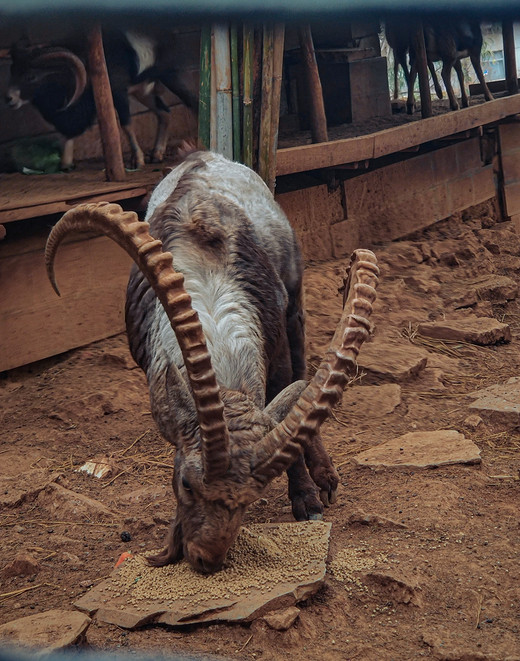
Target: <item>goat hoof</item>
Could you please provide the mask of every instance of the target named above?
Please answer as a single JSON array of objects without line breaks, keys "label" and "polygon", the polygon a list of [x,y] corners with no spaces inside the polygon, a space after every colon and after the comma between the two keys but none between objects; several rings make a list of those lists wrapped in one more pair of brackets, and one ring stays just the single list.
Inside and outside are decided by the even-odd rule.
[{"label": "goat hoof", "polygon": [[315,513],[310,515],[308,520],[323,520],[323,514],[319,513]]},{"label": "goat hoof", "polygon": [[314,491],[307,493],[302,493],[291,498],[292,504],[292,512],[295,520],[300,521],[319,519],[323,518],[323,506],[319,499]]}]

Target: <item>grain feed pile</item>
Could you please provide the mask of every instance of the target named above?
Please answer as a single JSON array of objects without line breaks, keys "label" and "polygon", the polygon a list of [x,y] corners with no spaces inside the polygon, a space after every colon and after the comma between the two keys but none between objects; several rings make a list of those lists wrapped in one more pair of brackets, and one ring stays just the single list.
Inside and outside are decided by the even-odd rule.
[{"label": "grain feed pile", "polygon": [[331,524],[320,521],[251,525],[242,528],[235,544],[230,550],[224,568],[212,576],[197,573],[186,561],[160,568],[152,568],[147,564],[145,556],[131,556],[105,580],[78,600],[74,606],[91,615],[96,614],[99,620],[127,628],[134,628],[152,622],[174,625],[189,624],[219,620],[223,621],[247,619],[272,609],[292,605],[316,591],[320,586],[325,574]]}]

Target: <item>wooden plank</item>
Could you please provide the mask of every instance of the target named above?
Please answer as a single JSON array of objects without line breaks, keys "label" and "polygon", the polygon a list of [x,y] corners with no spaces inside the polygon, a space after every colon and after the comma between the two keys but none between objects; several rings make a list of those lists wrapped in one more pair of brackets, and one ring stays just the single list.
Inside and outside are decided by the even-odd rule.
[{"label": "wooden plank", "polygon": [[59,202],[37,205],[6,210],[4,211],[0,210],[0,222],[6,223],[58,213],[65,212],[81,203],[92,203],[101,201],[114,202],[120,202],[124,200],[146,195],[149,189],[143,187],[110,193],[106,193],[102,195],[75,198]]},{"label": "wooden plank", "polygon": [[279,176],[376,158],[399,152],[427,142],[498,121],[512,115],[520,114],[520,95],[515,95],[494,100],[442,115],[415,121],[407,124],[367,135],[321,144],[287,148],[278,150],[277,176]]},{"label": "wooden plank", "polygon": [[102,236],[82,241],[68,243],[61,246],[56,259],[56,272],[62,294],[61,298],[55,295],[47,279],[42,256],[43,238],[38,250],[33,249],[29,252],[0,258],[0,280],[2,284],[2,296],[0,300],[0,372],[63,352],[115,334],[124,330],[124,300],[131,261],[127,254],[112,241]]}]

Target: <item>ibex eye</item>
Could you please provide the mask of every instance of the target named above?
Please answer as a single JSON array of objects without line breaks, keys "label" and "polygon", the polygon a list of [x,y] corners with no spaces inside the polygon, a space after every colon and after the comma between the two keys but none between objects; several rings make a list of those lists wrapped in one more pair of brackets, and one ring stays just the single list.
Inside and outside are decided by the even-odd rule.
[{"label": "ibex eye", "polygon": [[182,479],[182,484],[183,488],[187,491],[192,491],[191,486],[187,479],[184,476]]}]

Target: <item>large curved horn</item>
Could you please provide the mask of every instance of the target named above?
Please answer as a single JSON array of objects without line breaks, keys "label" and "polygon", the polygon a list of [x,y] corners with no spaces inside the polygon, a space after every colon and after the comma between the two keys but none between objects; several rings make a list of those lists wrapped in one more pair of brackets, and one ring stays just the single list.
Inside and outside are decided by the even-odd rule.
[{"label": "large curved horn", "polygon": [[191,298],[184,287],[184,276],[173,269],[171,253],[162,251],[162,243],[149,235],[149,223],[139,221],[135,212],[124,212],[119,205],[102,202],[94,204],[84,204],[68,211],[52,229],[45,248],[45,258],[48,276],[55,291],[59,294],[54,273],[54,259],[59,245],[69,231],[95,231],[104,233],[126,250],[149,281],[166,312],[181,349],[194,397],[202,441],[202,452],[204,479],[209,482],[223,475],[229,466],[229,434],[224,417],[223,404],[203,332],[197,313],[191,305]]},{"label": "large curved horn", "polygon": [[356,359],[362,344],[369,335],[370,329],[369,318],[375,298],[379,271],[375,255],[369,250],[356,250],[352,256],[345,284],[344,310],[331,343],[315,375],[287,416],[255,446],[255,453],[251,462],[253,475],[262,481],[269,481],[289,466],[295,458],[295,443],[301,448],[312,443],[322,423],[326,420],[334,406],[339,402],[350,375],[354,375],[357,368]]},{"label": "large curved horn", "polygon": [[33,62],[33,66],[40,66],[42,63],[57,60],[64,62],[72,69],[75,79],[75,89],[71,98],[62,110],[64,110],[73,105],[85,91],[87,84],[87,74],[85,66],[81,59],[71,51],[67,49],[59,48],[61,49],[50,49],[37,56]]}]

